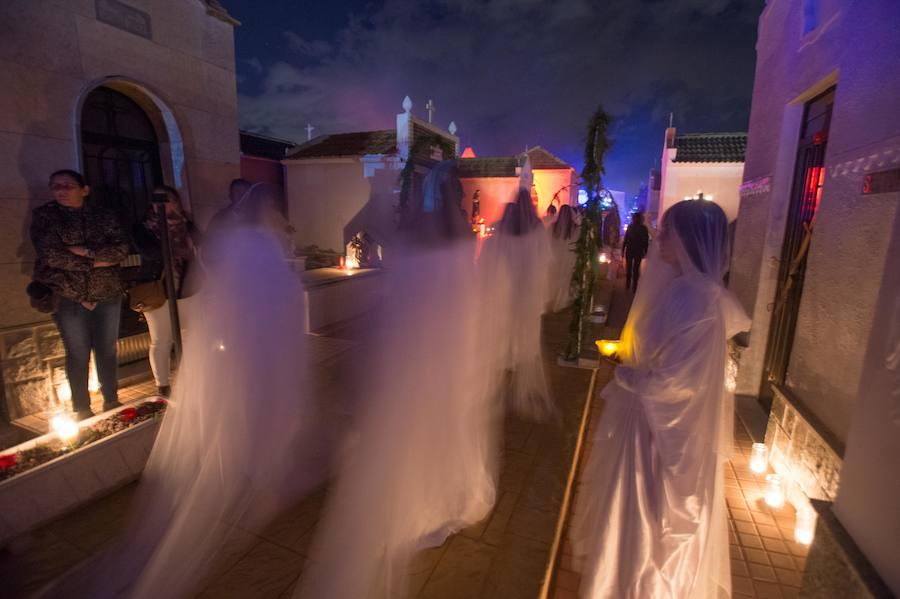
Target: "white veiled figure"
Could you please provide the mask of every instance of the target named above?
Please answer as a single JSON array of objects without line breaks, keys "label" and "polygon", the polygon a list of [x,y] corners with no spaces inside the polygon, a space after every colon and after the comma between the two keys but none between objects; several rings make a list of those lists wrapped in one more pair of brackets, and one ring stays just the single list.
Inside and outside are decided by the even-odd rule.
[{"label": "white veiled figure", "polygon": [[438,164],[425,179],[424,198],[414,198],[401,225],[405,242],[392,255],[396,256],[387,274],[385,310],[379,322],[365,388],[353,443],[348,449],[336,484],[329,495],[307,569],[294,596],[310,599],[343,599],[392,598],[402,596],[411,559],[420,548],[440,545],[448,535],[487,516],[495,500],[497,413],[488,393],[489,381],[482,375],[480,348],[484,345],[477,328],[478,303],[474,264],[474,241],[460,205],[462,189],[455,173],[455,161]]},{"label": "white veiled figure", "polygon": [[494,373],[509,374],[496,380],[509,382],[508,396],[513,409],[521,415],[534,419],[542,419],[554,413],[554,407],[550,396],[543,365],[541,342],[541,318],[547,303],[550,251],[548,235],[537,216],[528,190],[521,188],[514,201],[505,205],[503,216],[496,228],[497,232],[486,241],[479,260],[479,271],[482,287],[482,322],[485,338],[490,340],[488,370]]},{"label": "white veiled figure", "polygon": [[89,576],[87,597],[182,598],[193,594],[237,526],[259,526],[316,484],[309,448],[317,420],[307,382],[304,325],[304,298],[302,286],[283,258],[283,251],[270,229],[245,224],[223,233],[216,257],[208,267],[203,286],[190,304],[183,356],[169,406],[137,491],[129,526],[122,540],[78,576]]},{"label": "white veiled figure", "polygon": [[571,285],[571,280],[576,260],[575,245],[578,236],[579,226],[575,221],[573,207],[564,204],[560,209],[555,221],[550,228],[550,254],[548,284],[548,298],[547,309],[552,312],[560,311],[569,307],[574,300]]},{"label": "white veiled figure", "polygon": [[731,596],[731,584],[722,467],[732,448],[733,396],[725,389],[726,339],[749,327],[749,319],[721,282],[727,267],[726,217],[717,205],[699,200],[679,202],[665,213],[659,243],[653,247],[622,337],[621,364],[602,394],[606,402],[582,480],[580,496],[570,534],[576,554],[586,558],[581,595],[587,599],[665,597],[699,599],[717,599]]}]

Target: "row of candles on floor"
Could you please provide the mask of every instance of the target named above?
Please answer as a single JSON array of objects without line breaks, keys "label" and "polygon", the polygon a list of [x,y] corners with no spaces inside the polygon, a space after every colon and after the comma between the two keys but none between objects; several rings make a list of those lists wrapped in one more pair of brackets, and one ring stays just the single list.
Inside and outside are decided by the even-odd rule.
[{"label": "row of candles on floor", "polygon": [[[799,498],[794,503],[796,510],[794,537],[796,542],[806,545],[811,544],[814,537],[816,521],[816,515],[809,502],[808,498],[802,492],[798,492]],[[768,473],[766,477],[764,500],[767,505],[775,509],[780,509],[785,505],[787,497],[786,487],[790,483],[777,473]],[[757,474],[764,474],[768,469],[768,449],[765,443],[753,443],[751,451],[750,464],[751,471]]]}]

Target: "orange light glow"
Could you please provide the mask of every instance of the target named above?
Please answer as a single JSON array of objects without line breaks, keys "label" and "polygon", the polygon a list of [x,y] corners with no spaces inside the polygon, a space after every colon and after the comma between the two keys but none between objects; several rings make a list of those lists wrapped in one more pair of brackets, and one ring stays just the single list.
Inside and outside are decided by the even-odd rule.
[{"label": "orange light glow", "polygon": [[614,357],[618,353],[620,344],[619,340],[602,340],[602,339],[595,342],[601,355],[605,357]]}]

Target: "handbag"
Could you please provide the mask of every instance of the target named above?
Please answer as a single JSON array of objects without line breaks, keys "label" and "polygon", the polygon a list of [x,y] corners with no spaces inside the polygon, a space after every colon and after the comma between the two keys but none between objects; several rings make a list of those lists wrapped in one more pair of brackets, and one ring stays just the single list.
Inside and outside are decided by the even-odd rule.
[{"label": "handbag", "polygon": [[164,285],[162,279],[137,284],[129,290],[129,307],[136,312],[145,312],[157,309],[163,305],[167,299]]}]

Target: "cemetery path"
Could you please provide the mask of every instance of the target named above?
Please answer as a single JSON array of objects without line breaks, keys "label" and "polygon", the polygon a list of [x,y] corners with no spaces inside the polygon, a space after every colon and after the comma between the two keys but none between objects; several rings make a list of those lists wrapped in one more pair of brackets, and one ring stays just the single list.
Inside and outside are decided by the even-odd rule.
[{"label": "cemetery path", "polygon": [[[483,521],[449,538],[442,546],[421,552],[412,564],[408,597],[417,599],[484,598],[536,599],[540,596],[548,570],[584,407],[591,388],[593,370],[558,366],[556,356],[565,343],[569,321],[569,311],[544,316],[542,332],[545,368],[560,415],[557,422],[533,423],[510,416],[504,422],[502,463],[496,504],[491,514]],[[256,530],[241,530],[223,547],[215,568],[200,587],[199,598],[290,597],[303,568],[328,491],[324,487],[267,525]],[[66,571],[92,557],[123,530],[136,483],[44,527],[0,553],[0,573],[4,593],[18,598],[32,595]],[[336,423],[352,412],[353,383],[352,358],[365,321],[361,320],[332,328],[314,342],[320,392],[331,398],[332,417]],[[595,324],[587,337],[616,337],[619,331]],[[595,387],[602,388],[612,371],[608,365],[600,364]],[[610,321],[620,326],[628,309],[614,306]],[[613,285],[603,280],[597,296],[609,301]]]}]

